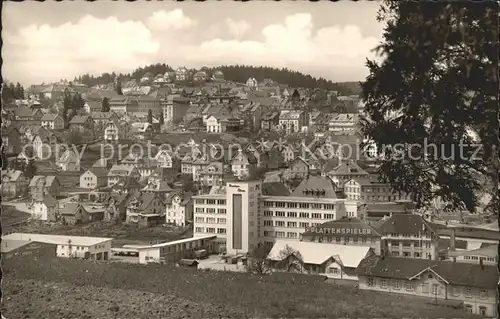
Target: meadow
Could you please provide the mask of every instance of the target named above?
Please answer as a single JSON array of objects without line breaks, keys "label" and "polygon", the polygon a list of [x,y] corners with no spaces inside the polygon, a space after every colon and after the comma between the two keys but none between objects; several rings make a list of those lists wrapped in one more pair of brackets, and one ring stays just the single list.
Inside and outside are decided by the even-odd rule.
[{"label": "meadow", "polygon": [[[321,277],[304,275],[274,274],[263,277],[246,273],[207,271],[185,268],[178,268],[167,265],[147,265],[112,263],[106,263],[58,258],[31,260],[19,258],[4,261],[3,268],[6,282],[10,278],[14,280],[37,280],[47,282],[61,282],[77,288],[90,286],[143,292],[170,296],[195,303],[207,304],[220,310],[220,316],[271,318],[364,318],[368,317],[383,318],[466,318],[464,309],[457,309],[442,305],[434,305],[431,300],[401,296],[390,294],[362,291],[354,287],[326,284]],[[10,294],[6,289],[5,294]],[[119,306],[120,300],[116,300]]]}]

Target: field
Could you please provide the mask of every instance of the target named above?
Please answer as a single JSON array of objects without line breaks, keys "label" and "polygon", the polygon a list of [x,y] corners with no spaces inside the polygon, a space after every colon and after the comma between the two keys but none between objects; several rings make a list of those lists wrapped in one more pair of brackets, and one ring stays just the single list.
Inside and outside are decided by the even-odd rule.
[{"label": "field", "polygon": [[192,237],[191,229],[171,226],[159,226],[148,228],[137,227],[137,225],[119,224],[115,224],[111,222],[106,222],[96,222],[84,225],[43,224],[34,222],[24,226],[19,231],[30,233],[65,235],[82,236],[105,237],[114,238],[113,243],[116,246],[121,246],[124,244],[149,244],[150,241],[158,241],[162,242],[176,240],[181,238]]},{"label": "field", "polygon": [[[5,260],[3,267],[5,272],[4,287],[5,296],[11,298],[1,311],[6,315],[22,313],[23,307],[28,307],[29,314],[50,314],[50,318],[73,318],[77,312],[79,318],[91,318],[89,312],[99,313],[98,318],[186,318],[190,316],[196,318],[228,317],[233,318],[359,318],[363,317],[390,318],[466,318],[463,310],[432,304],[432,300],[361,291],[354,287],[332,285],[321,282],[316,276],[278,274],[262,277],[245,273],[206,271],[161,265],[145,265],[114,263],[105,263],[57,258],[46,260],[19,259]],[[30,302],[39,296],[52,299],[48,302]],[[70,300],[78,300],[73,305]],[[162,308],[157,307],[160,301]]]},{"label": "field", "polygon": [[3,227],[10,226],[8,225],[14,224],[29,217],[31,215],[29,214],[16,209],[15,207],[8,205],[2,205],[1,208],[2,212],[1,213],[1,220]]}]

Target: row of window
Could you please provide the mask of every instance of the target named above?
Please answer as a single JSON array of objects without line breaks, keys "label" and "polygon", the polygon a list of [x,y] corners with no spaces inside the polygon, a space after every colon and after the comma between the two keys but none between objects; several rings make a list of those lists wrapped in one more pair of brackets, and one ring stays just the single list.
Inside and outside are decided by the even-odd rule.
[{"label": "row of window", "polygon": [[334,210],[335,208],[335,204],[326,204],[312,203],[314,204],[307,203],[285,202],[264,201],[264,207],[268,207],[289,208],[295,208],[308,209],[312,208],[313,209],[317,209]]},{"label": "row of window", "polygon": [[491,262],[495,262],[495,258],[491,257],[487,257],[471,256],[464,256],[464,259],[467,260],[473,260],[478,261],[481,257],[484,260]]},{"label": "row of window", "polygon": [[202,199],[196,199],[195,203],[198,204],[216,205],[226,205],[226,200],[222,200]]},{"label": "row of window", "polygon": [[299,238],[299,233],[295,232],[290,232],[278,231],[272,232],[274,231],[264,231],[263,234],[266,237],[286,238],[289,238],[294,239]]},{"label": "row of window", "polygon": [[224,228],[216,228],[218,229],[211,227],[204,228],[202,227],[196,227],[195,230],[196,233],[213,233],[222,234],[226,234],[226,229]]},{"label": "row of window", "polygon": [[420,248],[425,246],[425,248],[430,249],[431,247],[431,243],[429,242],[425,242],[423,246],[420,241],[411,241],[405,242],[391,241],[390,244],[391,244],[391,248],[394,248],[399,249],[400,247],[407,248],[411,248],[413,243],[413,247],[416,248]]},{"label": "row of window", "polygon": [[[399,251],[391,251],[391,252],[392,257],[396,257],[415,258],[420,258],[422,257],[422,253],[420,252],[404,252],[400,253]],[[432,255],[431,254],[427,252],[425,255],[427,259],[430,259]]]},{"label": "row of window", "polygon": [[224,208],[204,208],[197,207],[195,211],[197,213],[217,214],[226,214],[226,209]]},{"label": "row of window", "polygon": [[335,220],[335,214],[327,213],[324,214],[320,213],[292,212],[278,211],[272,212],[274,211],[266,211],[268,210],[264,211],[264,216],[267,217],[279,217],[300,218],[325,219],[331,220]]},{"label": "row of window", "polygon": [[[366,244],[364,243],[369,243],[373,244],[377,242],[377,239],[374,237],[360,237],[342,236],[338,236],[336,237],[335,238],[335,243],[351,243],[356,244],[361,243]],[[321,237],[317,240],[313,238],[313,241],[322,242],[326,242],[330,243],[334,242],[334,238],[331,236],[326,236],[325,238]]]},{"label": "row of window", "polygon": [[[420,293],[430,293],[433,295],[439,295],[444,294],[444,289],[441,289],[440,285],[436,284],[431,285],[428,283],[418,284],[414,282],[398,280],[380,279],[380,288],[386,289],[390,288],[395,290],[404,289],[408,291],[416,291],[420,289]],[[474,289],[467,287],[463,287],[451,286],[448,291],[450,295],[454,296],[458,296],[461,294],[468,298],[473,298],[471,297],[477,293]],[[478,296],[482,299],[488,299],[488,294],[487,290],[482,289],[478,291]],[[373,278],[368,278],[368,286],[372,287],[376,286],[377,281]],[[429,275],[429,278],[432,278],[432,275]]]},{"label": "row of window", "polygon": [[218,219],[211,217],[207,217],[206,219],[203,217],[196,217],[195,220],[195,222],[200,223],[205,223],[203,222],[210,223],[215,223],[222,224],[226,224],[226,218],[216,218]]}]

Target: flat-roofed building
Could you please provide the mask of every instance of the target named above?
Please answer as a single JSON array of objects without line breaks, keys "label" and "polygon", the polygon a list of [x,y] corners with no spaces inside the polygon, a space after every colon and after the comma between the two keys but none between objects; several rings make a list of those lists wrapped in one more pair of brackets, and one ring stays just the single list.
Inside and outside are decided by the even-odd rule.
[{"label": "flat-roofed building", "polygon": [[2,237],[2,240],[12,240],[30,242],[36,242],[57,245],[56,256],[70,258],[82,258],[96,260],[108,260],[110,255],[111,249],[112,238],[89,237],[83,236],[48,235],[42,234],[20,233],[13,233]]}]

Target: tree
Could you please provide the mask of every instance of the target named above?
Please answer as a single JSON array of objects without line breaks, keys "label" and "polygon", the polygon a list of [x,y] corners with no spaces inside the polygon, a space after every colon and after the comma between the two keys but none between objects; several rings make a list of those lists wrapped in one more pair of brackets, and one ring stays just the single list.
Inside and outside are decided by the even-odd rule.
[{"label": "tree", "polygon": [[164,116],[163,112],[164,111],[160,112],[159,119],[159,124],[161,128],[164,124]]},{"label": "tree", "polygon": [[277,267],[282,270],[286,272],[297,272],[301,273],[304,269],[304,262],[301,254],[290,246],[286,245],[279,253],[279,262],[277,263]]},{"label": "tree", "polygon": [[61,115],[63,119],[65,124],[65,128],[69,128],[69,124],[68,113],[71,108],[72,104],[72,98],[70,93],[68,89],[65,89],[63,97],[62,105],[63,104],[62,108]]},{"label": "tree", "polygon": [[119,78],[117,78],[116,83],[116,93],[119,95],[123,95],[121,84],[121,82]]},{"label": "tree", "polygon": [[27,164],[24,169],[24,173],[25,177],[29,179],[33,178],[36,174],[37,170],[36,166],[34,165],[34,161],[30,160]]},{"label": "tree", "polygon": [[65,145],[78,145],[82,140],[82,135],[81,133],[76,131],[71,130],[65,134],[64,134],[63,138]]},{"label": "tree", "polygon": [[248,265],[249,265],[248,270],[249,272],[256,273],[261,275],[269,273],[269,269],[267,265],[267,258],[269,254],[270,250],[269,246],[259,244],[259,245],[252,250],[249,256]]},{"label": "tree", "polygon": [[152,111],[150,108],[148,111],[147,119],[148,123],[153,124],[153,118]]},{"label": "tree", "polygon": [[107,97],[104,97],[102,101],[102,107],[101,111],[104,112],[108,112],[110,111],[110,107],[109,100]]},{"label": "tree", "polygon": [[[378,20],[387,22],[383,37],[383,43],[375,49],[385,57],[384,62],[366,61],[370,74],[362,85],[365,110],[368,115],[362,122],[362,132],[374,140],[382,152],[381,179],[390,182],[396,191],[411,194],[418,208],[427,206],[433,198],[440,197],[447,203],[446,209],[466,209],[474,213],[478,203],[477,194],[483,187],[477,178],[485,177],[492,182],[489,189],[498,200],[498,134],[497,101],[498,81],[496,77],[497,61],[497,31],[498,5],[492,2],[430,3],[385,1],[379,12]],[[467,131],[475,130],[482,145],[481,149]]]}]

